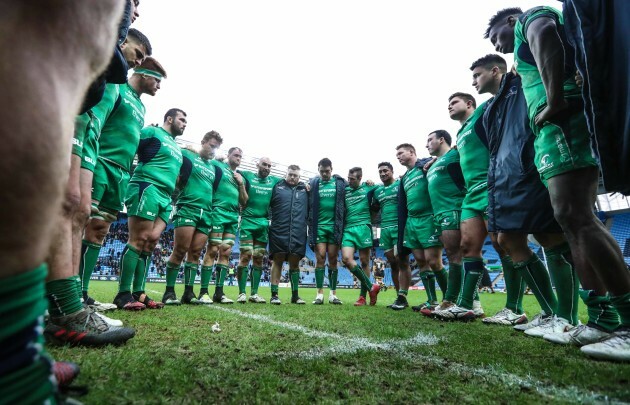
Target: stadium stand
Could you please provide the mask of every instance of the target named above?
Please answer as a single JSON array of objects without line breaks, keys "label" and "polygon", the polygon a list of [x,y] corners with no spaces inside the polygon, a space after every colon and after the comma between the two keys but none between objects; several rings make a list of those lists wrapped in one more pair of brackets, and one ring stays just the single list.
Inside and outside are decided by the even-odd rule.
[{"label": "stadium stand", "polygon": [[[118,274],[120,257],[124,248],[128,235],[126,214],[121,214],[120,218],[112,226],[103,246],[93,276],[112,276]],[[630,212],[626,211],[613,212],[600,212],[599,216],[604,224],[609,228],[611,233],[620,246],[626,263],[630,265]],[[166,262],[172,250],[173,238],[173,228],[170,224],[163,234],[152,256],[152,262],[148,277],[153,278],[161,278],[165,276]],[[489,269],[490,277],[496,290],[501,291],[506,287],[502,275],[500,258],[488,237],[483,246],[483,257]],[[315,254],[311,249],[307,248],[306,256],[301,265],[302,273],[301,280],[302,284],[315,284],[314,270]],[[376,248],[372,256],[385,264],[383,282],[389,286],[393,285],[391,270],[387,265],[382,249]],[[339,265],[339,286],[353,286],[354,278],[348,269]],[[418,275],[418,271],[412,264],[413,278],[413,283],[416,288],[424,288]],[[544,262],[545,258],[543,250],[540,246],[530,242],[530,247]],[[239,253],[239,243],[237,238],[233,251],[232,264],[236,265]],[[268,280],[268,274],[266,279],[263,275],[263,284]]]}]

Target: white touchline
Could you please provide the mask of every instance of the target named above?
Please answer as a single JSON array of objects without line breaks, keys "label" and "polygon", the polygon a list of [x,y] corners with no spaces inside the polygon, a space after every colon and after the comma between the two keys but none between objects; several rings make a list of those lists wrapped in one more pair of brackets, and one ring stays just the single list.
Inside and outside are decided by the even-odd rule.
[{"label": "white touchline", "polygon": [[[215,305],[208,305],[207,307],[265,323],[289,330],[301,333],[307,336],[324,339],[332,339],[336,342],[331,346],[298,352],[275,353],[274,357],[281,359],[294,358],[310,360],[333,355],[351,354],[359,351],[374,350],[381,350],[390,352],[406,359],[427,364],[441,368],[458,375],[464,375],[468,378],[472,377],[484,380],[494,384],[502,384],[513,387],[520,387],[535,390],[539,395],[554,399],[562,399],[574,402],[588,403],[603,402],[622,403],[605,395],[594,392],[585,392],[573,386],[562,388],[549,384],[544,383],[530,376],[524,377],[509,373],[497,366],[473,367],[436,356],[425,355],[399,350],[413,346],[421,346],[434,345],[446,339],[429,334],[419,333],[410,339],[390,340],[378,343],[365,338],[350,337],[339,334],[310,329],[300,325],[276,320],[268,316],[248,313]],[[160,292],[152,290],[146,290],[155,294]]]},{"label": "white touchline", "polygon": [[351,354],[359,351],[372,350],[383,350],[415,362],[419,362],[445,369],[454,374],[477,378],[496,384],[502,384],[513,387],[520,387],[535,390],[539,395],[554,399],[564,399],[573,402],[591,403],[604,401],[609,402],[615,400],[605,395],[593,392],[584,392],[573,386],[562,388],[549,384],[544,383],[530,376],[523,377],[503,371],[498,366],[473,367],[455,362],[436,356],[423,355],[401,350],[413,346],[419,346],[434,345],[444,340],[433,335],[420,333],[413,337],[406,339],[390,340],[378,343],[365,338],[350,337],[338,334],[310,329],[300,325],[276,320],[268,316],[248,313],[215,305],[209,305],[207,307],[276,326],[312,337],[325,339],[330,338],[336,341],[332,346],[291,353],[277,353],[273,355],[279,359],[294,358],[310,360],[332,355]]}]

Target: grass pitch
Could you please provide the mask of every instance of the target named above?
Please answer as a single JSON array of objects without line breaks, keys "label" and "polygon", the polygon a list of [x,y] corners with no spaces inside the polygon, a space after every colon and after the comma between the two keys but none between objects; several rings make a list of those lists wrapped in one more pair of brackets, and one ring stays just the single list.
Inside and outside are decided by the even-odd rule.
[{"label": "grass pitch", "polygon": [[[380,294],[377,306],[356,308],[352,305],[358,296],[358,290],[337,290],[344,305],[311,306],[315,289],[301,289],[300,294],[308,303],[301,306],[289,304],[290,290],[280,289],[281,306],[259,304],[168,307],[134,313],[119,311],[106,314],[136,329],[136,336],[123,346],[97,349],[60,347],[49,349],[56,359],[78,362],[82,372],[74,384],[89,386],[89,394],[79,399],[88,404],[126,404],[265,403],[271,402],[288,403],[560,403],[630,402],[630,365],[589,360],[577,348],[560,346],[514,331],[509,327],[485,325],[478,321],[467,324],[442,322],[425,318],[409,309],[397,312],[384,308],[396,298],[393,289]],[[91,294],[99,301],[112,302],[118,283],[92,281]],[[485,314],[492,315],[505,305],[505,294],[481,294]],[[539,311],[534,296],[526,296],[524,306],[530,318]],[[147,292],[155,299],[161,299],[164,284],[147,284]],[[409,301],[413,306],[426,299],[424,291],[411,291]],[[237,287],[226,287],[226,294],[234,300],[237,295]],[[269,287],[262,287],[259,292],[269,301]],[[221,333],[211,333],[214,322],[220,323]],[[582,305],[580,314],[582,322],[586,322],[586,312]],[[184,287],[178,284],[176,291],[180,298]]]}]

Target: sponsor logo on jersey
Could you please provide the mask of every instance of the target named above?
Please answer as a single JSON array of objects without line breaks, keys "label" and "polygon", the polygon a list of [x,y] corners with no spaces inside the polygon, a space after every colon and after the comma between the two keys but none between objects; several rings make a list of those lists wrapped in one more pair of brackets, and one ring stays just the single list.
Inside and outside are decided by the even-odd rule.
[{"label": "sponsor logo on jersey", "polygon": [[540,165],[539,172],[543,172],[544,171],[549,170],[554,167],[554,163],[551,160],[551,158],[549,154],[544,154],[540,160]]}]

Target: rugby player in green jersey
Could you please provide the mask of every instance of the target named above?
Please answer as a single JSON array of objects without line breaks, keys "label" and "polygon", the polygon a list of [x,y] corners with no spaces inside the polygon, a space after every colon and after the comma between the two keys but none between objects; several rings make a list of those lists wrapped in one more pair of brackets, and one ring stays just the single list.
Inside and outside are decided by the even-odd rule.
[{"label": "rugby player in green jersey", "polygon": [[324,276],[326,261],[328,261],[328,275],[330,292],[328,302],[339,306],[343,303],[336,295],[336,289],[338,277],[338,256],[343,234],[343,226],[345,211],[344,190],[348,183],[341,177],[333,174],[332,162],[327,158],[323,158],[318,163],[318,171],[320,176],[314,178],[309,181],[310,192],[309,221],[309,245],[315,251],[316,263],[315,273],[317,294],[313,304],[320,305],[324,304],[323,290]]},{"label": "rugby player in green jersey", "polygon": [[[69,178],[66,187],[66,198],[55,236],[48,259],[50,270],[47,280],[47,291],[51,317],[45,333],[50,337],[61,328],[68,332],[63,335],[58,335],[57,342],[62,341],[65,337],[72,338],[77,330],[88,330],[90,334],[103,335],[108,332],[108,326],[121,326],[121,321],[113,321],[101,314],[89,316],[88,312],[101,306],[84,309],[82,303],[81,283],[78,275],[79,269],[82,233],[91,209],[83,203],[91,200],[92,171],[82,169],[82,158],[100,132],[104,122],[113,111],[118,94],[118,84],[109,84],[106,88],[101,100],[89,111],[76,117]],[[137,66],[151,51],[151,46],[147,38],[137,30],[130,29],[127,38],[120,46],[129,67]],[[91,300],[85,304],[101,304]],[[100,325],[105,322],[105,326]]]},{"label": "rugby player in green jersey", "polygon": [[[113,111],[105,121],[98,140],[99,155],[94,170],[92,193],[92,215],[86,227],[83,240],[79,274],[81,278],[83,299],[89,306],[95,302],[88,295],[89,283],[103,243],[112,223],[116,220],[123,207],[133,161],[140,139],[140,133],[144,125],[145,108],[140,98],[142,94],[155,95],[160,87],[161,80],[166,77],[166,72],[159,62],[151,57],[147,57],[130,78],[128,83],[122,85],[108,84],[107,87],[117,87],[115,91],[118,95]],[[106,92],[113,91],[106,88]]]},{"label": "rugby player in green jersey", "polygon": [[[99,154],[99,140],[105,124],[111,115],[119,106],[122,101],[120,88],[127,85],[107,84],[101,101],[89,111],[77,118],[77,123],[82,123],[75,128],[77,136],[82,133],[83,145],[81,149],[80,180],[79,186],[81,197],[79,207],[73,218],[73,254],[77,256],[72,261],[76,262],[80,278],[82,275],[85,244],[80,240],[85,239],[84,233],[85,228],[92,214],[98,214],[97,208],[93,203],[92,197],[94,172]],[[125,40],[121,45],[122,52],[130,68],[141,66],[145,59],[152,54],[152,49],[148,39],[142,33],[135,29],[130,29]],[[84,302],[100,310],[108,309],[111,304],[101,304],[84,295]],[[137,16],[137,5],[133,1],[132,20]],[[87,285],[83,285],[82,290],[87,292]]]},{"label": "rugby player in green jersey", "polygon": [[239,171],[245,181],[245,197],[247,202],[242,211],[239,231],[240,251],[239,264],[237,268],[237,273],[239,292],[237,302],[242,303],[247,302],[246,291],[249,264],[252,260],[251,294],[249,301],[255,303],[266,303],[265,299],[257,294],[263,268],[263,262],[269,237],[269,206],[274,186],[283,179],[270,175],[272,164],[268,157],[263,157],[257,163],[257,173],[245,171]]},{"label": "rugby player in green jersey", "polygon": [[[361,282],[361,291],[359,299],[355,302],[355,306],[366,306],[366,294],[370,293],[370,306],[375,305],[380,288],[378,283],[372,284],[370,280],[370,254],[373,243],[371,222],[370,203],[377,187],[371,183],[361,183],[362,170],[359,166],[349,169],[348,178],[348,186],[345,190],[345,221],[341,248],[343,265]],[[353,257],[357,249],[361,265],[357,264]]]},{"label": "rugby player in green jersey", "polygon": [[378,186],[373,195],[372,204],[372,209],[381,213],[381,228],[379,242],[379,247],[382,248],[389,264],[394,285],[397,293],[399,290],[399,266],[404,268],[409,266],[409,262],[399,264],[395,251],[398,239],[398,198],[399,180],[394,178],[393,166],[388,162],[383,162],[378,164],[378,171],[380,179],[384,183]]},{"label": "rugby player in green jersey", "polygon": [[[456,148],[451,148],[452,139],[450,134],[444,130],[438,130],[429,134],[426,147],[430,155],[436,157],[427,172],[428,189],[435,221],[441,233],[439,239],[444,246],[449,263],[448,283],[443,302],[438,309],[446,309],[451,304],[456,302],[459,295],[462,280],[461,253],[460,247],[461,237],[460,229],[461,205],[466,192],[465,183],[462,172],[459,153]],[[430,316],[438,306],[428,301],[424,306],[417,307],[423,315]]]},{"label": "rugby player in green jersey", "polygon": [[[399,189],[399,211],[398,222],[399,226],[398,253],[399,263],[408,262],[410,251],[419,265],[420,275],[428,296],[428,300],[432,302],[437,301],[434,284],[436,278],[444,295],[447,289],[447,275],[442,264],[442,246],[438,238],[440,230],[435,226],[432,206],[428,190],[428,183],[423,168],[429,159],[418,159],[413,145],[406,143],[396,147],[396,157],[401,165],[406,167],[407,171],[401,178]],[[399,274],[400,280],[400,287],[396,301],[390,308],[400,311],[408,306],[407,296],[411,280],[411,271],[401,267]]]},{"label": "rugby player in green jersey", "polygon": [[[464,297],[465,311],[449,311],[457,302],[444,301],[432,315],[439,318],[468,320],[483,315],[477,292],[484,266],[482,254],[482,249],[485,239],[488,235],[486,224],[488,203],[487,190],[487,176],[489,161],[489,152],[481,118],[485,107],[485,103],[477,107],[474,97],[470,94],[458,92],[449,97],[448,111],[451,119],[459,121],[461,125],[457,138],[457,147],[460,157],[460,162],[465,182],[466,194],[462,202],[462,210],[460,220],[460,232],[461,238],[460,253],[462,257],[462,268],[453,263],[449,270],[458,274],[450,274],[453,278],[461,274],[462,280],[459,298]],[[491,238],[493,245],[501,257],[506,255],[500,248],[495,238]],[[508,265],[503,261],[504,268]],[[463,295],[464,290],[468,294]]]},{"label": "rugby player in green jersey", "polygon": [[146,127],[142,130],[137,151],[139,162],[128,185],[125,201],[128,215],[129,239],[121,256],[121,266],[118,293],[113,300],[119,309],[136,310],[145,308],[155,309],[163,308],[164,303],[153,301],[145,292],[146,277],[154,248],[166,226],[172,210],[171,199],[183,161],[180,147],[175,143],[175,137],[182,135],[187,125],[186,113],[180,109],[172,108],[165,113],[163,127]]},{"label": "rugby player in green jersey", "polygon": [[[243,207],[247,202],[244,182],[241,174],[235,171],[240,164],[242,156],[242,150],[237,147],[233,147],[228,150],[227,163],[215,159],[211,161],[215,168],[218,186],[213,196],[213,210],[211,219],[212,229],[210,234],[201,272],[202,281],[199,299],[203,304],[211,301],[224,304],[230,304],[234,302],[223,293],[224,282],[228,271],[228,267],[238,227],[239,211],[239,204]],[[218,253],[218,260],[216,266],[216,285],[214,295],[210,298],[208,292],[208,286],[205,281],[209,282],[213,267]]]},{"label": "rugby player in green jersey", "polygon": [[[571,249],[578,274],[583,284],[588,285],[598,277],[610,295],[610,302],[620,315],[620,328],[602,342],[583,346],[581,350],[591,356],[614,360],[630,360],[630,276],[617,243],[593,212],[597,194],[598,178],[597,162],[592,155],[590,137],[583,111],[581,93],[574,80],[575,67],[571,48],[566,41],[562,16],[557,10],[547,7],[537,7],[524,12],[519,8],[503,9],[491,18],[485,34],[497,51],[504,53],[514,53],[516,71],[521,76],[532,130],[535,136],[535,163],[542,178],[548,187],[555,216],[565,233]],[[597,291],[583,293],[586,298],[599,295]]]},{"label": "rugby player in green jersey", "polygon": [[185,289],[181,302],[188,304],[202,304],[195,296],[193,289],[202,250],[206,243],[211,229],[212,199],[217,186],[215,171],[215,167],[210,161],[224,140],[217,131],[210,131],[203,136],[201,143],[201,148],[198,152],[190,149],[182,149],[182,155],[183,159],[182,168],[178,182],[179,193],[176,205],[176,212],[173,218],[174,230],[174,244],[173,251],[167,262],[166,271],[166,289],[161,301],[166,305],[179,305],[175,290],[176,279],[185,255],[184,276]]},{"label": "rugby player in green jersey", "polygon": [[[4,403],[58,403],[57,382],[52,373],[54,365],[44,348],[42,336],[44,314],[47,307],[45,296],[46,258],[54,235],[67,181],[70,156],[70,141],[74,121],[90,84],[107,67],[115,41],[116,26],[123,9],[123,1],[81,2],[56,3],[36,1],[2,0],[3,34],[0,38],[0,55],[5,62],[0,72],[0,81],[3,93],[3,107],[0,113],[4,122],[12,122],[0,129],[3,146],[0,164],[3,173],[0,183],[6,192],[3,196],[0,225],[0,255],[3,259],[0,269],[0,318],[2,322],[0,338],[4,348],[0,353],[0,397]],[[45,60],[33,56],[46,54]]]},{"label": "rugby player in green jersey", "polygon": [[[533,144],[534,136],[530,128],[520,77],[507,72],[507,63],[498,55],[487,55],[472,63],[473,84],[480,94],[489,93],[494,97],[484,114],[483,121],[490,149],[490,164],[488,172],[488,229],[497,234],[500,246],[509,253],[516,275],[512,275],[504,269],[508,301],[505,308],[492,317],[485,318],[482,322],[504,325],[511,325],[531,336],[543,336],[548,333],[560,332],[577,324],[578,280],[571,262],[571,254],[561,229],[554,217],[548,191],[542,183],[531,158],[534,154]],[[526,325],[522,325],[524,316],[522,305],[523,285],[523,279],[533,291],[543,312]],[[532,234],[544,248],[548,269],[528,247],[528,234]],[[555,294],[551,286],[551,278],[556,288]]]}]

